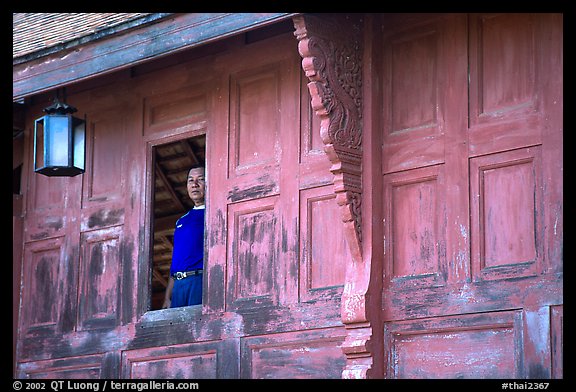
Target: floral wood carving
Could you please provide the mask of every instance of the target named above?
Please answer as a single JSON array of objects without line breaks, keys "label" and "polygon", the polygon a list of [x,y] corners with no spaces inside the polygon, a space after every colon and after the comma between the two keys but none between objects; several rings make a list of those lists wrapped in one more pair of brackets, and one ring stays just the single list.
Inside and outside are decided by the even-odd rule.
[{"label": "floral wood carving", "polygon": [[340,207],[346,238],[350,248],[352,259],[346,268],[346,281],[342,297],[342,321],[346,328],[346,337],[341,349],[346,356],[346,364],[342,374],[342,378],[368,378],[373,371],[374,355],[372,327],[367,314],[367,288],[369,284],[370,263],[362,260],[362,217],[361,213],[362,199],[362,64],[361,31],[359,21],[348,15],[304,15],[293,17],[299,52],[302,57],[302,67],[309,80],[308,86],[311,97],[311,105],[320,120],[320,131],[326,153],[332,164],[330,171],[334,174],[334,190],[337,202]]},{"label": "floral wood carving", "polygon": [[[299,41],[298,48],[302,59],[302,66],[309,81],[308,86],[311,96],[312,107],[321,120],[321,127],[320,131],[325,150],[332,165],[330,170],[334,175],[334,188],[337,203],[341,209],[345,232],[354,261],[361,262],[362,258],[361,204],[362,200],[361,168],[362,154],[362,68],[361,64],[360,29],[358,25],[351,23],[347,16],[328,16],[300,15],[294,17],[295,35]],[[344,22],[348,28],[342,28]]]}]

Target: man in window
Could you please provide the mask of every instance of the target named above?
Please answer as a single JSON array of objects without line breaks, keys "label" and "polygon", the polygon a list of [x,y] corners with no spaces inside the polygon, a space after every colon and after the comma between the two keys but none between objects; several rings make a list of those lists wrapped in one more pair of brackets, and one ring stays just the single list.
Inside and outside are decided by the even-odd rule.
[{"label": "man in window", "polygon": [[204,223],[205,201],[205,169],[201,167],[195,167],[189,170],[187,181],[187,188],[188,194],[195,206],[177,221],[174,236],[174,246],[170,271],[170,276],[162,309],[202,304],[202,282],[204,247]]}]

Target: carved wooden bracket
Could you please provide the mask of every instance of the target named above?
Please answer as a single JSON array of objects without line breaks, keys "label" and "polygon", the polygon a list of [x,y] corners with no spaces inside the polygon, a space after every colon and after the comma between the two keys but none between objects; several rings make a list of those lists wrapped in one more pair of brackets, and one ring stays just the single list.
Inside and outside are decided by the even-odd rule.
[{"label": "carved wooden bracket", "polygon": [[362,196],[362,40],[360,21],[349,15],[335,15],[300,15],[293,17],[299,52],[303,59],[302,66],[309,81],[308,85],[312,107],[322,123],[320,131],[325,150],[332,165],[330,170],[334,175],[334,190],[337,202],[340,207],[347,241],[351,252],[352,260],[347,264],[346,281],[342,297],[342,321],[347,328],[346,338],[341,347],[346,357],[346,365],[342,374],[343,378],[368,378],[373,366],[373,341],[372,327],[366,313],[367,293],[370,274],[370,263],[362,260],[362,217],[361,212]]},{"label": "carved wooden bracket", "polygon": [[[334,175],[334,188],[337,202],[341,209],[346,236],[354,261],[360,262],[362,258],[361,203],[362,199],[361,169],[362,153],[362,94],[361,37],[359,24],[352,24],[347,15],[328,16],[301,15],[293,17],[295,34],[299,42],[298,49],[303,59],[302,66],[309,81],[308,86],[311,96],[312,107],[321,120],[321,136],[325,146],[324,148],[332,164],[331,171]],[[344,25],[350,28],[343,29]]]}]

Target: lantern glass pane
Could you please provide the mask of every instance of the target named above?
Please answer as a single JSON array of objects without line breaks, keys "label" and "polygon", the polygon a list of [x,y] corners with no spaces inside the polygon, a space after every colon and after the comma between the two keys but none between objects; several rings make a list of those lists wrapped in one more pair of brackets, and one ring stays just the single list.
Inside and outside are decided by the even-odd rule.
[{"label": "lantern glass pane", "polygon": [[81,120],[75,119],[74,136],[74,157],[73,159],[74,163],[74,167],[84,170],[85,158],[85,122]]},{"label": "lantern glass pane", "polygon": [[44,157],[44,118],[36,120],[35,127],[34,153],[35,155],[35,170],[41,168],[45,166]]},{"label": "lantern glass pane", "polygon": [[69,118],[66,116],[46,116],[46,128],[45,130],[46,136],[45,140],[46,144],[46,166],[56,166],[65,167],[69,165]]}]

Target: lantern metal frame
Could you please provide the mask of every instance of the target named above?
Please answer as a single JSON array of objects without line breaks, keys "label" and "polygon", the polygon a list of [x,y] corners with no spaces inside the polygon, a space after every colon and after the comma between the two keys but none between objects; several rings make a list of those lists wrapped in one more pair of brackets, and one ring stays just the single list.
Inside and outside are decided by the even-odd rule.
[{"label": "lantern metal frame", "polygon": [[44,109],[45,115],[35,120],[34,131],[34,172],[48,176],[72,177],[85,172],[86,119],[75,118],[72,114],[76,112],[77,108],[59,101],[57,97],[51,106]]}]

